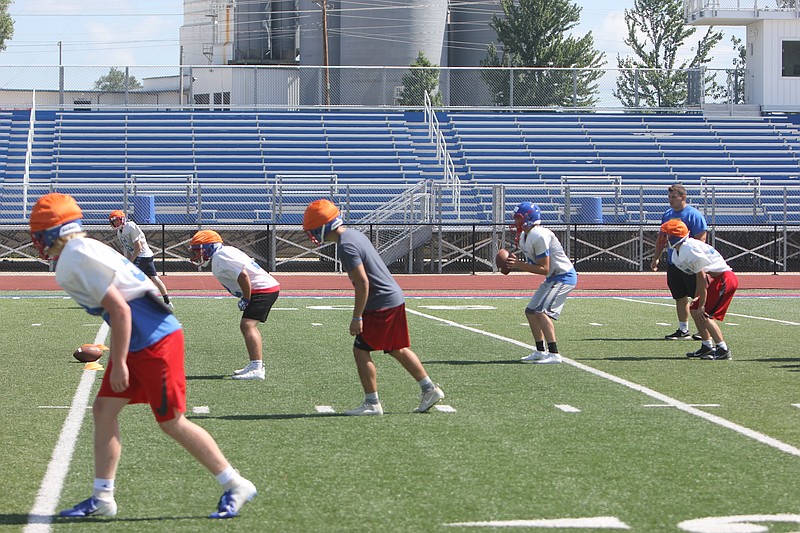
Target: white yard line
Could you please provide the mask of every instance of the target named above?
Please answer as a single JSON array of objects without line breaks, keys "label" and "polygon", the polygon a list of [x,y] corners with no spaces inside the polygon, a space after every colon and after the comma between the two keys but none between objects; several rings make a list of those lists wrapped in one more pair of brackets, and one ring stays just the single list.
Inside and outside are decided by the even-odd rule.
[{"label": "white yard line", "polygon": [[[89,397],[97,372],[84,370],[66,419],[63,426],[32,508],[28,516],[28,522],[24,529],[24,533],[42,533],[49,532],[64,483],[89,401]],[[108,333],[110,329],[107,323],[103,322],[95,338],[95,344],[104,344]]]},{"label": "white yard line", "polygon": [[[764,317],[745,315],[733,313],[727,313],[726,316],[733,316],[752,319],[756,320],[760,320],[795,326],[800,326],[800,323]],[[664,306],[674,308],[674,303],[668,303],[656,302],[624,297],[613,297],[614,299],[651,305]]]},{"label": "white yard line", "polygon": [[[583,364],[562,356],[563,362],[574,367],[631,389],[656,399],[663,403],[712,423],[731,430],[788,454],[800,457],[800,449],[759,432],[740,425],[718,416],[710,414],[695,408],[690,405],[649,388]],[[464,325],[445,319],[430,315],[411,309],[405,309],[409,313],[443,323],[518,346],[530,350],[534,347],[526,343]]]}]

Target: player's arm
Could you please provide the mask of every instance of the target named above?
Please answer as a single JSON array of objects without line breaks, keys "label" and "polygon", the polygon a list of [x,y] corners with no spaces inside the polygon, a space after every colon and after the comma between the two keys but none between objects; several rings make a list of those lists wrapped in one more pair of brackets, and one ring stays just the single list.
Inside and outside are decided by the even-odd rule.
[{"label": "player's arm", "polygon": [[347,273],[354,287],[354,306],[352,318],[349,328],[351,335],[355,336],[362,332],[362,317],[366,306],[369,289],[369,282],[363,262]]},{"label": "player's arm", "polygon": [[664,232],[660,232],[656,240],[654,255],[650,266],[652,271],[656,271],[662,254],[667,245],[667,236]]},{"label": "player's arm", "polygon": [[548,254],[537,258],[535,263],[530,263],[526,261],[522,261],[513,256],[510,255],[506,264],[508,269],[513,270],[517,270],[547,276],[549,269],[550,258]]},{"label": "player's arm", "polygon": [[242,298],[247,300],[251,299],[252,290],[252,286],[251,281],[249,275],[246,270],[243,269],[237,278],[237,282],[241,290]]},{"label": "player's arm", "polygon": [[111,331],[111,338],[110,359],[113,364],[110,376],[110,384],[113,392],[121,392],[127,389],[129,385],[129,374],[127,364],[127,358],[130,342],[132,326],[131,308],[118,289],[112,283],[100,303],[108,314]]},{"label": "player's arm", "polygon": [[131,254],[130,260],[135,261],[138,257],[141,252],[142,248],[141,240],[139,239],[138,239],[133,242],[133,248],[134,248]]},{"label": "player's arm", "polygon": [[702,270],[696,274],[696,290],[695,297],[698,302],[698,307],[703,311],[706,300],[707,294],[708,279],[704,271]]}]

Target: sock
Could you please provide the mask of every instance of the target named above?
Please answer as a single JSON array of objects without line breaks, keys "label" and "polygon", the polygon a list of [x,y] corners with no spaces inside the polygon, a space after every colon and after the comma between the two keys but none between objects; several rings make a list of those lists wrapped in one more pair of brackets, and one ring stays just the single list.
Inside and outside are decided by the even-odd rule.
[{"label": "sock", "polygon": [[679,328],[681,331],[688,332],[688,322],[679,322]]},{"label": "sock", "polygon": [[218,482],[221,486],[227,490],[233,486],[241,477],[237,471],[229,464],[223,471],[215,476]]},{"label": "sock", "polygon": [[724,341],[719,343],[715,346],[719,349],[723,350],[727,350],[727,345]]},{"label": "sock", "polygon": [[418,381],[418,383],[420,386],[423,392],[426,392],[434,388],[435,388],[435,386],[431,379],[427,376],[426,377]]},{"label": "sock", "polygon": [[547,349],[549,353],[555,354],[559,353],[556,342],[548,342],[547,345]]},{"label": "sock", "polygon": [[713,342],[712,340],[703,340],[702,343],[702,345],[709,348],[713,348],[714,347]]},{"label": "sock", "polygon": [[93,486],[93,495],[96,499],[106,501],[114,500],[114,479],[95,478]]},{"label": "sock", "polygon": [[170,297],[167,295],[163,295],[163,299],[166,305],[170,303]]},{"label": "sock", "polygon": [[374,405],[380,403],[379,400],[377,390],[376,392],[370,393],[366,393],[365,396],[365,401],[370,404]]},{"label": "sock", "polygon": [[545,350],[545,344],[544,340],[537,340],[535,341],[536,349],[537,351],[544,352]]},{"label": "sock", "polygon": [[261,369],[263,366],[263,361],[261,360],[251,360],[249,363],[250,367],[256,369]]}]

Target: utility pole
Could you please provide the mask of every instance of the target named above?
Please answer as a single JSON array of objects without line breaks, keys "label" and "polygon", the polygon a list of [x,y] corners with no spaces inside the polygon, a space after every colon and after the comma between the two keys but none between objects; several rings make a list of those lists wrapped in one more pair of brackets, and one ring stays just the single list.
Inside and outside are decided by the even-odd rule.
[{"label": "utility pole", "polygon": [[328,44],[327,13],[327,0],[322,0],[321,4],[322,10],[323,50],[324,72],[324,87],[323,89],[325,102],[327,107],[330,107],[330,88],[329,67]]}]

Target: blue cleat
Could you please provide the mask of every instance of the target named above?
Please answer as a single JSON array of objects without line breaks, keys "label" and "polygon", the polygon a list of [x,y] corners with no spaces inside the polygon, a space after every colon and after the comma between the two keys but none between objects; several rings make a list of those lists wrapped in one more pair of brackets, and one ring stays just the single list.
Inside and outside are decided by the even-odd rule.
[{"label": "blue cleat", "polygon": [[94,516],[115,516],[117,513],[117,505],[114,500],[108,501],[98,500],[93,496],[79,503],[72,508],[61,511],[58,515],[62,517],[74,518]]},{"label": "blue cleat", "polygon": [[238,512],[245,503],[253,499],[257,494],[257,490],[253,483],[246,479],[242,478],[242,481],[236,486],[224,492],[219,501],[218,506],[218,510],[210,515],[209,518],[220,519],[232,518],[238,516]]}]

